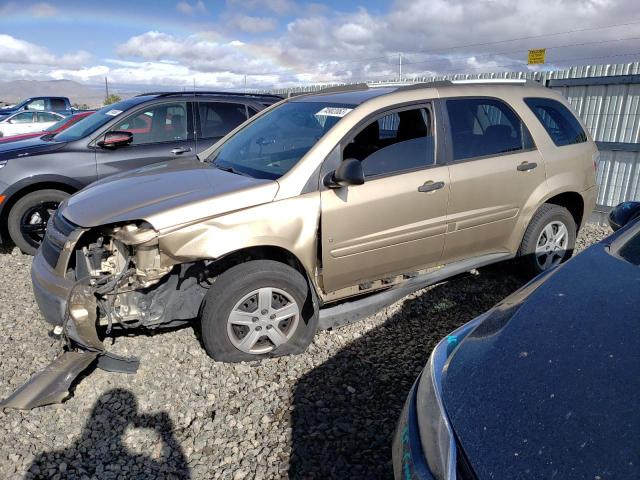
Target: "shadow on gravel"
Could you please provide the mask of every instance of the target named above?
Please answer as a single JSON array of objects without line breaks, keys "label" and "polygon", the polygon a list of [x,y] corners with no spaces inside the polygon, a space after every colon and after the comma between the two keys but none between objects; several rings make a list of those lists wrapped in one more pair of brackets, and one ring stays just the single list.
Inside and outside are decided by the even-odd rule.
[{"label": "shadow on gravel", "polygon": [[[432,349],[439,340],[451,331],[488,309],[525,283],[526,279],[517,275],[513,266],[507,264],[484,268],[479,276],[461,276],[436,286],[417,297],[404,300],[399,310],[382,325],[365,334],[299,380],[294,389],[292,418],[292,452],[289,471],[290,478],[299,479],[392,478],[391,447],[394,429],[410,387],[425,364]],[[333,335],[341,334],[339,329]]]},{"label": "shadow on gravel", "polygon": [[[134,479],[146,478],[151,479],[187,479],[191,478],[185,455],[173,434],[173,424],[168,414],[164,412],[152,415],[139,413],[136,398],[130,391],[122,389],[113,389],[100,396],[95,405],[79,439],[66,449],[43,452],[36,456],[27,473],[25,479],[73,479],[88,478],[113,479],[117,478]],[[146,455],[133,452],[128,449],[124,442],[125,433],[128,428],[153,430],[160,441],[153,444]]]}]

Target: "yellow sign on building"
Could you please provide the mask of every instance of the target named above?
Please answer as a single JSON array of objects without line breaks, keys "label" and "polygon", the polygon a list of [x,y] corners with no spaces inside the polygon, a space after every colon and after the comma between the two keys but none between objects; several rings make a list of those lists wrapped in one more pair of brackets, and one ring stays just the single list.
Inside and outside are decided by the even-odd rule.
[{"label": "yellow sign on building", "polygon": [[542,49],[534,49],[528,51],[528,65],[540,64],[545,64],[546,49]]}]

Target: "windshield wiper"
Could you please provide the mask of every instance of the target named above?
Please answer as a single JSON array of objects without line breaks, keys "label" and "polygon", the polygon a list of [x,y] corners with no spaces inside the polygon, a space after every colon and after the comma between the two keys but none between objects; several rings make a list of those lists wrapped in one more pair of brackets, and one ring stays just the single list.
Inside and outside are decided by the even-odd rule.
[{"label": "windshield wiper", "polygon": [[219,164],[214,162],[213,165],[218,169],[228,172],[238,175],[244,176],[248,176],[248,175],[230,166],[222,166]]}]

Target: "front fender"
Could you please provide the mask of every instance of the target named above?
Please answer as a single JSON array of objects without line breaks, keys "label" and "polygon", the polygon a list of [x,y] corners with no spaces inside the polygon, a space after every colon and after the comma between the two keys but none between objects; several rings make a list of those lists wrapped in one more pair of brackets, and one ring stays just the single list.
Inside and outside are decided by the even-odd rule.
[{"label": "front fender", "polygon": [[317,236],[320,214],[320,194],[316,191],[296,197],[268,203],[223,215],[167,233],[160,232],[160,248],[167,265],[207,259],[217,259],[234,252],[247,248],[265,246],[279,247],[290,252],[300,261],[310,278],[314,278],[317,258]]}]

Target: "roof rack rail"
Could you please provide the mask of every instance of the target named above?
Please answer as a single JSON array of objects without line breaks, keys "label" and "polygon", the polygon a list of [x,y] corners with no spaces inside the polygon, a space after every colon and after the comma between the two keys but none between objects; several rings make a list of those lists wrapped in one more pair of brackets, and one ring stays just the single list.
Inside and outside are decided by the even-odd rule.
[{"label": "roof rack rail", "polygon": [[147,92],[136,95],[136,97],[152,95],[161,97],[185,95],[209,95],[232,96],[250,97],[267,98],[271,98],[280,100],[284,97],[278,95],[265,93],[252,93],[236,92],[214,91],[202,91],[198,90],[192,91],[186,90],[184,91],[157,91]]},{"label": "roof rack rail", "polygon": [[495,78],[485,79],[479,78],[477,79],[468,79],[452,80],[450,81],[452,85],[459,85],[470,84],[483,85],[481,84],[490,85],[511,85],[534,86],[543,86],[542,83],[535,80],[530,79],[516,78]]},{"label": "roof rack rail", "polygon": [[367,90],[370,88],[368,84],[364,83],[358,83],[356,84],[350,84],[340,85],[328,87],[312,92],[307,92],[312,94],[321,93],[338,93],[343,92],[358,91]]}]

